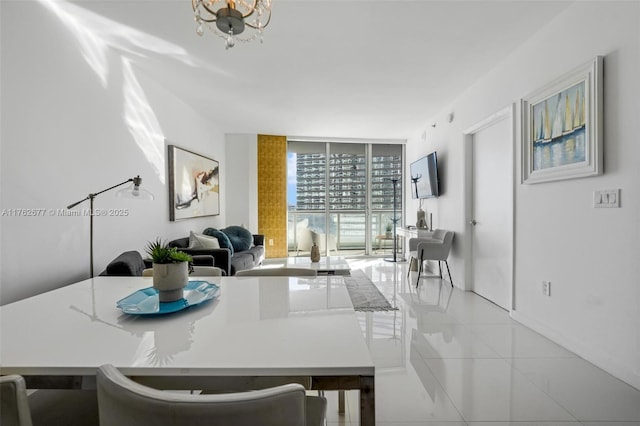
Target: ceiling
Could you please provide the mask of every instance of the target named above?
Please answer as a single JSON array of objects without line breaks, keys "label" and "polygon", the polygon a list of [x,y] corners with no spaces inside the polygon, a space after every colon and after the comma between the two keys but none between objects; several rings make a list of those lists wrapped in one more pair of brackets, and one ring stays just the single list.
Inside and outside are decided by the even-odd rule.
[{"label": "ceiling", "polygon": [[75,23],[68,28],[85,27],[86,33],[74,29],[82,46],[95,39],[130,61],[135,74],[157,82],[212,121],[225,133],[258,133],[294,136],[349,138],[405,139],[426,125],[426,121],[439,111],[569,5],[569,1],[363,1],[273,0],[272,21],[265,31],[264,42],[238,43],[233,49],[225,50],[224,40],[208,32],[202,37],[197,37],[190,0],[90,0],[71,2],[59,0],[51,10]]}]

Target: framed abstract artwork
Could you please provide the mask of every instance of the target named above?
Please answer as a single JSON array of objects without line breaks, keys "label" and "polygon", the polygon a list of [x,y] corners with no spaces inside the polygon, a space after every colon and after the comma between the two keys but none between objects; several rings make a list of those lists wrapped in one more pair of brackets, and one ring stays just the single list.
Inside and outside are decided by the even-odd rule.
[{"label": "framed abstract artwork", "polygon": [[522,124],[522,182],[527,184],[600,175],[603,171],[603,120],[602,116],[603,104],[603,59],[599,56],[593,60],[574,70],[523,98],[521,102]]},{"label": "framed abstract artwork", "polygon": [[219,162],[212,159],[172,145],[168,145],[169,192],[170,210],[170,221],[220,214],[219,167]]}]

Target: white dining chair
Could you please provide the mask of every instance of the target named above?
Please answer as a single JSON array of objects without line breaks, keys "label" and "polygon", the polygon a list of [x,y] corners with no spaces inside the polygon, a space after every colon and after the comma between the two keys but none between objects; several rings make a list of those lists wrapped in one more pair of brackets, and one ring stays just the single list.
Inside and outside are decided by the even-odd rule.
[{"label": "white dining chair", "polygon": [[43,389],[27,391],[24,378],[18,375],[0,376],[0,426],[50,426],[54,425],[69,426],[98,426],[98,411],[97,396],[95,390],[66,389]]},{"label": "white dining chair", "polygon": [[261,390],[233,393],[200,395],[157,390],[132,381],[111,364],[100,366],[97,373],[97,388],[100,422],[100,426],[176,426],[180,425],[199,426],[221,425],[230,426],[252,425],[271,426],[319,426],[325,423],[326,409],[326,399],[321,397],[307,396],[304,387],[298,384],[290,384]]},{"label": "white dining chair", "polygon": [[0,376],[0,424],[4,426],[32,426],[30,411],[28,403],[28,397],[24,379],[18,375],[9,375],[5,376]]},{"label": "white dining chair", "polygon": [[236,272],[236,276],[240,277],[244,277],[267,276],[296,276],[313,277],[317,276],[317,272],[315,269],[301,268],[292,268],[280,267],[278,268],[257,268],[238,271]]}]

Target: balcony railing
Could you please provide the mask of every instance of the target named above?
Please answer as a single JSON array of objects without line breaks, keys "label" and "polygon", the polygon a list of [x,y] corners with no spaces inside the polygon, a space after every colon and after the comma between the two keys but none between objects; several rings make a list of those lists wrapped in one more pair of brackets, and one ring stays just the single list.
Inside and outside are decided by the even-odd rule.
[{"label": "balcony railing", "polygon": [[[329,233],[334,236],[338,250],[365,250],[366,246],[365,235],[367,231],[365,213],[361,211],[334,211],[329,211]],[[288,211],[288,251],[297,251],[297,229],[296,224],[303,220],[308,219],[308,228],[320,234],[326,234],[325,212],[305,211]],[[371,213],[371,227],[369,231],[372,245],[376,245],[376,236],[386,234],[387,225],[392,223],[393,210],[376,210]],[[402,226],[402,222],[398,222],[397,227]],[[401,212],[397,212],[398,217],[401,218]]]}]

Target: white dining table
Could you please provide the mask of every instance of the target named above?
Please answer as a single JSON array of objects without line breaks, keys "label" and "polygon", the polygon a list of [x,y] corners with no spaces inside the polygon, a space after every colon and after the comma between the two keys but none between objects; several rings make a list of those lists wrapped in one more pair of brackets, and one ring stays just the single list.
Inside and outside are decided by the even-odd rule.
[{"label": "white dining table", "polygon": [[0,307],[0,374],[21,374],[31,388],[89,388],[95,385],[96,369],[109,362],[137,381],[167,389],[207,389],[255,380],[280,378],[285,381],[299,377],[309,378],[310,389],[341,390],[356,389],[360,391],[360,420],[363,425],[375,425],[374,365],[341,276],[314,278],[276,277],[200,277],[196,279],[218,284],[221,292],[217,298],[181,311],[160,315],[132,315],[123,313],[116,305],[117,301],[141,289],[152,286],[152,279],[139,277],[96,277]]}]

